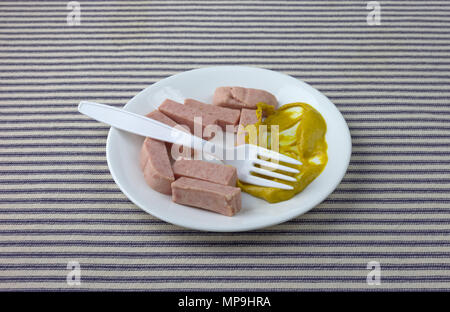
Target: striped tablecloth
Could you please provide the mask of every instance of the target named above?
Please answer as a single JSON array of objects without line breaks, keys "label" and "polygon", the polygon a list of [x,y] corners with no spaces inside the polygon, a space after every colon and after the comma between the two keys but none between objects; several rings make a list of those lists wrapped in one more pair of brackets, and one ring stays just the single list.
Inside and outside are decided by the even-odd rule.
[{"label": "striped tablecloth", "polygon": [[[380,26],[375,24],[366,1],[184,0],[80,1],[80,25],[67,7],[67,1],[0,1],[0,290],[43,290],[161,290],[165,289],[330,290],[450,289],[450,2],[446,0],[420,1],[379,1],[381,8]],[[105,160],[105,144],[108,128],[77,113],[77,105],[81,98],[120,106],[145,87],[167,76],[194,68],[230,64],[258,66],[286,73],[309,83],[323,92],[338,106],[350,126],[353,142],[353,153],[349,170],[342,183],[330,197],[306,215],[272,228],[245,233],[226,234],[202,233],[167,224],[143,212],[126,198],[113,182]],[[368,265],[373,260],[381,266],[381,285],[367,284]],[[80,263],[81,284],[67,283],[68,262]]]}]

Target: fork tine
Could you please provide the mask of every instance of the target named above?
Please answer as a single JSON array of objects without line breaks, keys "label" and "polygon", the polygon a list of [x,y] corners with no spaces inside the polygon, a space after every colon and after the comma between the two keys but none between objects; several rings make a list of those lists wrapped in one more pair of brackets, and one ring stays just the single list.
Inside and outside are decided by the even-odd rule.
[{"label": "fork tine", "polygon": [[283,180],[294,182],[296,181],[296,179],[290,176],[281,174],[276,172],[259,168],[255,167],[254,167],[250,170],[253,172],[263,175],[271,177],[276,178]]},{"label": "fork tine", "polygon": [[273,181],[248,174],[242,179],[240,178],[242,181],[251,184],[267,187],[271,187],[283,189],[288,190],[292,190],[293,188],[292,186],[285,184]]},{"label": "fork tine", "polygon": [[300,165],[303,164],[299,161],[293,158],[286,156],[282,154],[262,147],[258,147],[258,152],[256,153],[260,156],[273,159],[277,159],[284,162],[292,164]]},{"label": "fork tine", "polygon": [[299,173],[299,170],[293,168],[278,164],[272,162],[259,159],[256,159],[252,161],[254,164],[258,164],[262,166],[274,169],[288,172],[293,173]]}]

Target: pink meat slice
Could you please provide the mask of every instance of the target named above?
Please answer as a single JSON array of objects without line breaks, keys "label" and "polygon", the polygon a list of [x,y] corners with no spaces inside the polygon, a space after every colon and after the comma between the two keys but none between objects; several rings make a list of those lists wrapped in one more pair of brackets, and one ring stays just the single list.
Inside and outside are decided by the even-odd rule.
[{"label": "pink meat slice", "polygon": [[237,141],[236,145],[237,145],[245,144],[245,139],[248,134],[248,131],[245,131],[244,128],[249,125],[254,124],[259,121],[258,120],[256,114],[256,110],[252,109],[247,109],[243,108],[241,111],[241,114],[239,126],[237,126],[235,131],[237,132]]},{"label": "pink meat slice", "polygon": [[[146,115],[146,117],[150,118],[165,124],[171,126],[171,127],[175,127],[177,124],[177,123],[159,111],[158,110],[154,110]],[[167,148],[170,150],[172,145],[171,143],[166,143]]]},{"label": "pink meat slice", "polygon": [[[190,150],[186,147],[180,146],[182,145],[167,143],[166,141],[166,145],[169,152],[169,154],[171,161],[175,161],[174,156],[175,158],[177,154],[186,155],[184,154],[190,155],[191,159],[194,155],[193,154],[194,150]],[[176,122],[159,111],[158,110],[154,110],[145,116],[160,122],[168,125],[172,127],[179,126]],[[187,130],[185,125],[184,130],[184,131],[189,132],[189,128]],[[183,130],[181,127],[180,130]],[[172,154],[173,151],[173,156]]]},{"label": "pink meat slice", "polygon": [[237,171],[235,167],[225,165],[221,164],[213,163],[200,160],[185,159],[181,159],[176,161],[173,165],[173,172],[176,178],[183,177],[193,178],[211,182],[219,184],[232,186],[236,186],[237,178]]},{"label": "pink meat slice", "polygon": [[241,111],[241,115],[239,124],[244,127],[251,124],[254,124],[259,121],[256,115],[256,110],[252,109],[247,109],[243,108]]},{"label": "pink meat slice", "polygon": [[151,118],[155,120],[170,126],[173,127],[177,126],[178,124],[173,120],[164,114],[157,110],[155,110],[146,115],[146,117]]},{"label": "pink meat slice", "polygon": [[263,102],[276,108],[278,102],[275,96],[268,92],[263,90],[249,88],[237,87],[217,87],[214,93],[213,100],[213,105],[235,109],[249,108],[250,109],[256,109],[258,103]]},{"label": "pink meat slice", "polygon": [[239,187],[228,186],[190,178],[182,177],[172,183],[172,200],[177,203],[204,209],[228,216],[232,216],[241,210],[241,191]]},{"label": "pink meat slice", "polygon": [[169,99],[166,99],[159,107],[159,111],[172,119],[179,124],[183,125],[187,125],[190,129],[191,133],[194,133],[194,117],[202,117],[202,130],[209,125],[217,125],[217,119],[213,116],[200,110],[182,104]]},{"label": "pink meat slice", "polygon": [[161,193],[169,195],[171,194],[171,183],[175,181],[168,152],[164,142],[156,140],[150,138],[146,138],[142,146],[140,158],[140,165],[143,171],[145,180],[150,187]]},{"label": "pink meat slice", "polygon": [[213,105],[208,104],[192,99],[187,99],[184,101],[184,105],[190,107],[208,114],[212,115],[214,119],[216,119],[219,126],[224,130],[226,130],[226,125],[230,125],[234,126],[238,124],[240,115],[240,111],[236,109],[232,109]]}]

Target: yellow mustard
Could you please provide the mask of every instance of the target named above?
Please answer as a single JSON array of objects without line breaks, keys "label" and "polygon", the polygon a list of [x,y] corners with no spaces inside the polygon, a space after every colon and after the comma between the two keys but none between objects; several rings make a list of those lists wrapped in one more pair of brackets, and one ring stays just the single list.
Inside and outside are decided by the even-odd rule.
[{"label": "yellow mustard", "polygon": [[[247,126],[245,129],[248,133],[247,142],[258,142],[259,145],[270,148],[271,144],[275,144],[274,138],[278,133],[279,152],[290,157],[300,160],[303,164],[299,166],[281,163],[296,168],[301,172],[294,174],[289,174],[295,178],[297,182],[286,182],[275,178],[271,178],[272,180],[288,184],[293,186],[294,190],[284,190],[276,188],[263,187],[249,184],[238,181],[238,185],[243,191],[272,203],[276,203],[290,199],[308,186],[320,174],[327,164],[327,144],[325,138],[327,127],[325,121],[318,111],[306,103],[293,103],[284,105],[275,111],[274,109],[263,103],[258,104],[257,115],[259,121],[254,125]],[[262,134],[259,125],[266,125],[267,133]],[[263,114],[267,116],[263,122],[262,120]],[[248,131],[250,126],[254,126],[252,131]]]}]

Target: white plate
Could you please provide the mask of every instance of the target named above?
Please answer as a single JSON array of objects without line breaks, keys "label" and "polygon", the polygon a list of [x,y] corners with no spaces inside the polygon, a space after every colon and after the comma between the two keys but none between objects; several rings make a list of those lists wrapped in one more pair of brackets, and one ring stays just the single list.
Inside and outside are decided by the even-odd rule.
[{"label": "white plate", "polygon": [[242,192],[242,209],[236,216],[228,217],[203,210],[173,203],[170,196],[158,193],[147,186],[139,165],[139,156],[143,138],[111,127],[106,144],[108,166],[115,181],[125,195],[135,204],[150,214],[167,222],[191,229],[230,232],[257,229],[281,223],[305,213],[320,203],[337,187],[347,170],[351,153],[351,139],[348,127],[343,117],[333,103],[325,96],[307,84],[285,74],[258,68],[238,66],[219,66],[188,71],[164,79],[143,90],[125,105],[124,109],[143,115],[157,108],[160,103],[167,98],[182,102],[187,96],[210,104],[215,88],[221,86],[241,86],[267,90],[276,96],[280,105],[293,102],[306,102],[319,111],[327,122],[328,163],[323,172],[305,190],[288,201],[272,204]]}]

